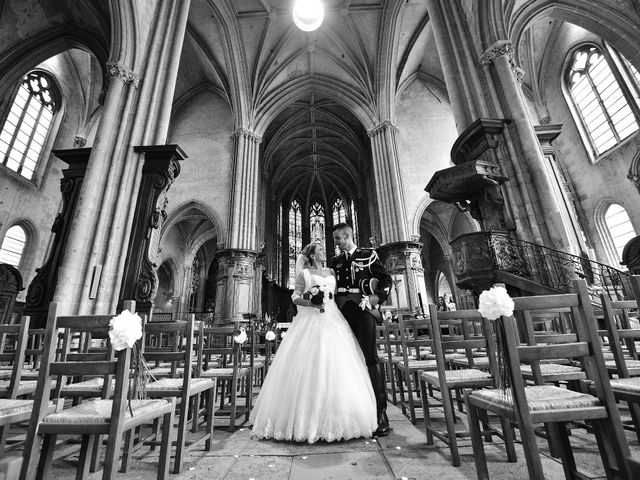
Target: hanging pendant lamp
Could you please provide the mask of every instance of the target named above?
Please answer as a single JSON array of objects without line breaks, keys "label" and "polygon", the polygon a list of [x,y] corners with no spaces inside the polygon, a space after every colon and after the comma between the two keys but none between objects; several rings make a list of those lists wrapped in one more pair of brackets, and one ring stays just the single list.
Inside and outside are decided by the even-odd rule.
[{"label": "hanging pendant lamp", "polygon": [[324,17],[324,7],[321,0],[296,0],[293,7],[293,18],[294,22],[299,29],[306,32],[314,31],[319,28],[323,21]]}]

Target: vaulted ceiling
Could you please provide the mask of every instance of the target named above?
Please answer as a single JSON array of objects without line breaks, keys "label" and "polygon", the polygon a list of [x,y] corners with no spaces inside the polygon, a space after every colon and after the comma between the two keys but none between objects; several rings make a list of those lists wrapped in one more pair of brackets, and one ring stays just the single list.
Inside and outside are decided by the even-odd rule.
[{"label": "vaulted ceiling", "polygon": [[294,25],[291,12],[293,0],[236,0],[232,1],[193,0],[188,22],[176,98],[183,98],[204,88],[215,91],[229,102],[237,126],[251,129],[263,137],[261,148],[262,170],[268,174],[272,197],[279,200],[297,198],[308,205],[317,200],[326,205],[336,197],[349,197],[363,193],[363,176],[371,169],[370,141],[366,131],[382,121],[393,118],[396,97],[408,83],[417,78],[442,84],[443,80],[424,1],[389,2],[382,0],[324,0],[325,16],[323,25],[316,32],[302,32]]}]

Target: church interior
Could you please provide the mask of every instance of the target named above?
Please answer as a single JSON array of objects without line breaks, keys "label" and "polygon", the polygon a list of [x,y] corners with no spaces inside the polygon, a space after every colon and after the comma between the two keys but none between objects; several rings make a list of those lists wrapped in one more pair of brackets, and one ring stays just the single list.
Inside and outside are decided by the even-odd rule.
[{"label": "church interior", "polygon": [[[640,368],[605,367],[611,345],[621,346],[630,361],[640,363],[640,356],[631,334],[616,342],[607,326],[607,301],[624,314],[629,332],[638,328],[640,255],[640,1],[636,0],[243,0],[19,0],[0,0],[0,451],[22,452],[21,447],[4,447],[9,427],[2,423],[2,399],[34,398],[12,391],[15,382],[1,374],[18,364],[5,355],[4,329],[29,319],[30,329],[52,329],[52,311],[62,318],[116,315],[134,300],[136,311],[151,323],[193,321],[211,329],[244,323],[277,330],[292,321],[296,258],[310,241],[324,246],[328,259],[341,253],[332,235],[334,225],[349,223],[357,246],[375,249],[394,284],[383,305],[380,350],[389,354],[387,382],[396,404],[395,382],[421,397],[418,378],[391,360],[391,350],[403,349],[404,324],[433,321],[432,304],[447,312],[478,309],[481,293],[497,283],[513,298],[579,295],[590,304],[564,306],[557,319],[535,324],[536,333],[579,307],[593,312],[595,331],[606,348],[587,364],[609,373],[603,378],[640,378]],[[640,458],[640,386],[637,382],[631,399],[615,396],[626,422],[612,437],[589,441],[604,469],[593,478],[634,478],[634,458]],[[517,464],[530,478],[569,478],[564,440],[550,441],[558,432],[550,427],[548,435],[537,437],[563,465],[554,476],[542,477],[520,450]],[[398,399],[396,420],[415,428],[414,408],[426,415],[426,403]],[[578,379],[551,381],[611,400],[613,395],[588,386],[589,371]],[[296,2],[322,5],[320,21],[291,12]],[[30,478],[31,470],[6,461],[0,478]],[[465,475],[457,478],[485,478],[468,447]],[[472,398],[464,409],[464,423],[481,404]],[[605,460],[605,452],[622,445],[623,456]],[[538,384],[540,357],[528,381]],[[582,327],[562,331],[580,338]],[[57,478],[70,474],[53,463]],[[493,478],[500,478],[500,467],[490,466]],[[249,402],[251,394],[232,383]],[[264,338],[255,355],[265,354]],[[462,409],[462,389],[455,394]],[[323,478],[291,475],[277,478]]]}]

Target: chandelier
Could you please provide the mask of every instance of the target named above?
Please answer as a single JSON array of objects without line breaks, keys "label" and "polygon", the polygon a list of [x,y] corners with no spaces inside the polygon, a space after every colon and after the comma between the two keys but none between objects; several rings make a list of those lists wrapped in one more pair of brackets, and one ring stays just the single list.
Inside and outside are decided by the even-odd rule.
[{"label": "chandelier", "polygon": [[296,0],[293,7],[293,18],[294,22],[299,29],[306,32],[314,31],[322,24],[324,17],[324,8],[321,0]]}]

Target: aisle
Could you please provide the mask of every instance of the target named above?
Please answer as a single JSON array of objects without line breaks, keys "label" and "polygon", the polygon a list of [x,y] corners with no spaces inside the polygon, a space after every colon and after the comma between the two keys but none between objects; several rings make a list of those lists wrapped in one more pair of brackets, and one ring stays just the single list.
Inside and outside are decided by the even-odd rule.
[{"label": "aisle", "polygon": [[[216,446],[213,453],[193,452],[185,457],[185,469],[180,475],[169,475],[167,479],[188,480],[391,480],[401,479],[476,480],[471,446],[462,440],[461,455],[462,465],[457,468],[450,466],[448,449],[439,442],[434,446],[426,446],[421,422],[415,427],[402,415],[399,409],[390,405],[389,414],[394,429],[391,435],[376,442],[372,439],[362,439],[336,443],[301,444],[267,441],[256,441],[249,438],[249,428],[241,427],[233,433],[216,429]],[[518,448],[519,463],[509,464],[500,443],[486,448],[492,480],[527,479],[527,474],[522,449]],[[592,479],[599,480],[604,478],[593,438],[577,429],[572,436],[578,464],[587,465]],[[155,480],[156,469],[149,464],[155,462],[157,453],[146,450],[135,453],[131,471],[116,478]],[[64,480],[74,478],[73,462],[77,461],[77,454],[71,454],[55,461],[52,478]],[[549,479],[563,479],[562,466],[555,460],[545,455],[544,467]],[[640,451],[634,435],[627,431],[633,453],[638,455]],[[89,479],[101,479],[101,472],[95,472]],[[544,442],[540,438],[540,445],[544,450]]]}]

